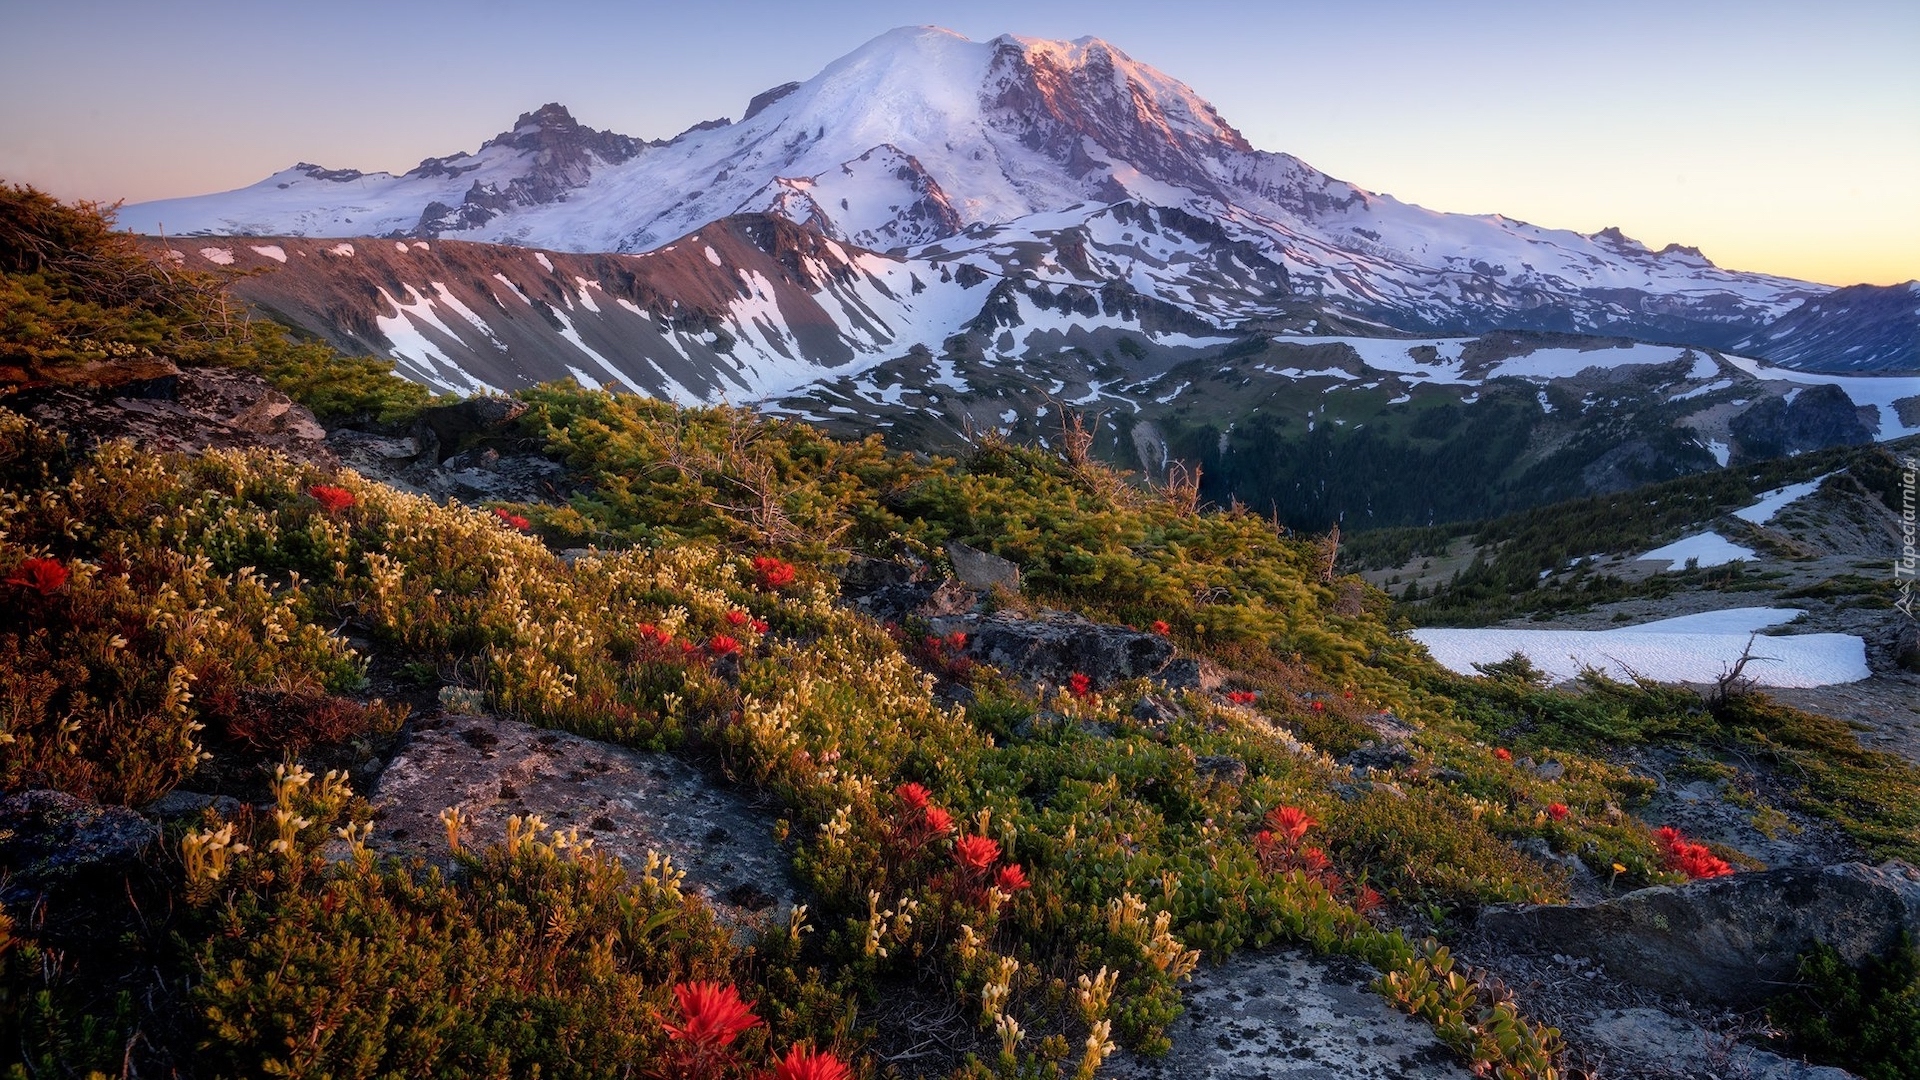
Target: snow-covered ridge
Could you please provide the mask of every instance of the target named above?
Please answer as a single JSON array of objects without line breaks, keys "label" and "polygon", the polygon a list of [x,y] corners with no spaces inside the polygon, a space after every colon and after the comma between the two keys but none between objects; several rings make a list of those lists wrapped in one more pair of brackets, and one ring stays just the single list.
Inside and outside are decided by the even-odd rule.
[{"label": "snow-covered ridge", "polygon": [[[934,27],[908,27],[881,34],[798,85],[761,96],[741,122],[701,124],[667,142],[648,142],[582,128],[555,105],[530,114],[475,153],[430,159],[403,176],[297,166],[240,191],[128,207],[120,222],[138,232],[188,235],[437,236],[577,252],[648,252],[729,214],[779,213],[839,239],[883,250],[962,240],[970,229],[999,227],[1029,234],[1105,228],[1100,215],[1115,204],[1159,207],[1211,223],[1285,272],[1285,291],[1260,303],[1225,303],[1219,314],[1241,319],[1271,317],[1284,299],[1317,303],[1336,315],[1417,332],[1476,332],[1497,327],[1619,333],[1724,348],[1830,291],[1825,286],[1719,269],[1691,248],[1653,251],[1612,229],[1590,236],[1504,218],[1434,212],[1339,181],[1286,154],[1257,150],[1189,87],[1095,38],[1053,41],[1007,35],[980,43]],[[1831,332],[1824,311],[1800,352],[1815,360],[1852,338]],[[1159,267],[1162,292],[1203,282],[1176,282],[1186,269]],[[1097,259],[1088,273],[1130,278],[1132,269]],[[1001,258],[988,243],[974,246],[983,261]],[[1899,366],[1881,349],[1872,364]]]}]

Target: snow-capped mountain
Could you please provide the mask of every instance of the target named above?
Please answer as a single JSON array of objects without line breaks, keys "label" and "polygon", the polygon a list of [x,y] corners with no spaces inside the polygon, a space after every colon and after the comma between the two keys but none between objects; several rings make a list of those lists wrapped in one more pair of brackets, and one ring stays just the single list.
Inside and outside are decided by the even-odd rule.
[{"label": "snow-capped mountain", "polygon": [[[241,191],[127,207],[122,226],[176,237],[219,234],[457,238],[580,252],[646,253],[731,214],[771,212],[859,246],[970,263],[989,273],[1042,273],[1015,256],[1083,236],[1084,264],[1058,266],[1075,285],[1124,279],[1167,301],[1221,290],[1203,281],[1176,281],[1119,217],[1144,209],[1206,223],[1216,248],[1244,253],[1205,261],[1232,281],[1263,283],[1199,314],[1224,330],[1250,320],[1287,319],[1309,306],[1330,319],[1416,333],[1473,333],[1497,327],[1617,333],[1719,348],[1752,338],[1772,321],[1831,290],[1821,285],[1720,269],[1691,248],[1651,250],[1612,230],[1589,236],[1503,218],[1431,212],[1329,177],[1291,156],[1257,150],[1190,88],[1092,37],[1061,43],[1006,35],[980,44],[933,27],[887,32],[807,80],[759,94],[740,121],[704,123],[668,141],[648,143],[583,128],[557,105],[532,113],[474,154],[430,160],[400,177],[298,166]],[[1807,366],[1845,362],[1815,346],[1792,359]],[[1911,349],[1885,366],[1918,367]]]}]

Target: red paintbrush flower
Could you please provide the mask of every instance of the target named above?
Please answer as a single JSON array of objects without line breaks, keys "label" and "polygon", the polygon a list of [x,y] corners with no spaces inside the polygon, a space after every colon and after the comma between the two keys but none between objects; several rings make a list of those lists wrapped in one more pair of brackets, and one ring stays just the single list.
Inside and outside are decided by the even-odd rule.
[{"label": "red paintbrush flower", "polygon": [[307,493],[316,500],[327,513],[334,514],[353,506],[356,500],[352,492],[340,487],[329,485],[317,484],[309,487]]},{"label": "red paintbrush flower", "polygon": [[1003,892],[1010,894],[1031,888],[1031,884],[1024,873],[1023,868],[1018,864],[1012,864],[1000,869],[996,879],[996,887]]},{"label": "red paintbrush flower", "polygon": [[1302,838],[1308,830],[1319,822],[1300,808],[1292,806],[1283,806],[1271,810],[1266,816],[1267,823],[1275,830],[1296,842]]},{"label": "red paintbrush flower", "polygon": [[1151,626],[1152,631],[1156,634],[1164,636],[1169,635],[1171,631],[1171,626],[1165,620],[1155,620]]},{"label": "red paintbrush flower", "polygon": [[530,529],[531,523],[527,518],[513,514],[503,508],[494,508],[493,513],[501,523],[518,531],[526,531]]},{"label": "red paintbrush flower", "polygon": [[1256,691],[1239,691],[1229,691],[1227,697],[1230,702],[1239,705],[1250,705],[1255,703],[1259,697]]},{"label": "red paintbrush flower", "polygon": [[792,583],[795,579],[797,571],[793,565],[782,560],[768,556],[759,556],[752,560],[752,569],[760,586],[769,590],[775,590]]},{"label": "red paintbrush flower", "polygon": [[1730,864],[1716,856],[1704,845],[1689,841],[1676,829],[1670,826],[1662,826],[1655,834],[1656,842],[1663,852],[1663,865],[1666,869],[1679,871],[1691,878],[1711,878],[1730,875],[1735,871]]},{"label": "red paintbrush flower", "polygon": [[1549,805],[1547,809],[1548,816],[1556,822],[1566,820],[1570,813],[1570,809],[1566,804],[1556,802]]},{"label": "red paintbrush flower", "polygon": [[1069,688],[1072,695],[1078,698],[1083,698],[1089,696],[1092,690],[1091,679],[1083,673],[1075,672],[1070,675]]},{"label": "red paintbrush flower", "polygon": [[746,612],[738,610],[731,610],[726,613],[725,618],[729,624],[737,627],[746,625],[750,620],[750,615]]},{"label": "red paintbrush flower", "polygon": [[895,787],[894,794],[904,807],[914,810],[925,810],[930,804],[930,792],[921,784],[914,782],[908,782]]},{"label": "red paintbrush flower", "polygon": [[57,591],[66,584],[70,576],[70,570],[56,558],[33,557],[24,560],[6,580],[6,584],[35,590],[43,596],[48,596]]},{"label": "red paintbrush flower", "polygon": [[1512,753],[1507,749],[1503,747],[1494,749],[1494,755],[1496,759],[1502,762],[1512,762]]},{"label": "red paintbrush flower", "polygon": [[1313,711],[1324,711],[1325,706],[1323,702],[1317,700],[1312,702],[1311,707]]},{"label": "red paintbrush flower", "polygon": [[750,624],[750,629],[756,634],[760,634],[764,635],[769,629],[769,625],[765,620],[754,619]]},{"label": "red paintbrush flower", "polygon": [[956,862],[962,868],[972,873],[984,873],[1000,856],[1000,846],[996,840],[983,836],[962,836],[956,840],[954,852]]},{"label": "red paintbrush flower", "polygon": [[849,1080],[850,1075],[849,1067],[836,1056],[829,1052],[816,1052],[795,1044],[784,1059],[777,1063],[770,1080]]},{"label": "red paintbrush flower", "polygon": [[950,813],[940,807],[929,805],[923,811],[926,827],[930,833],[937,835],[949,830],[952,826],[952,819]]},{"label": "red paintbrush flower", "polygon": [[1308,874],[1316,876],[1324,873],[1331,868],[1331,860],[1321,848],[1308,848],[1300,853],[1301,864]]},{"label": "red paintbrush flower", "polygon": [[681,1025],[664,1025],[670,1038],[704,1048],[716,1048],[728,1046],[738,1035],[762,1022],[751,1010],[752,1002],[742,1002],[734,985],[703,981],[676,985],[673,991],[685,1022]]},{"label": "red paintbrush flower", "polygon": [[737,654],[741,648],[740,642],[734,638],[723,634],[715,634],[708,643],[708,650],[719,656]]}]

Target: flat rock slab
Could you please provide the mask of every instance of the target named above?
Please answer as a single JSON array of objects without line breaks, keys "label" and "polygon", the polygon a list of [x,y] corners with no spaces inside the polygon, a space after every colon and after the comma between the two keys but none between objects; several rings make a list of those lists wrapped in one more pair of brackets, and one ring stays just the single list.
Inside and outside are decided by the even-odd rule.
[{"label": "flat rock slab", "polygon": [[1367,988],[1375,972],[1353,961],[1317,958],[1296,949],[1235,956],[1222,966],[1197,971],[1187,999],[1187,1011],[1168,1031],[1174,1047],[1164,1059],[1144,1059],[1123,1051],[1110,1060],[1111,1076],[1128,1080],[1468,1080],[1470,1074],[1424,1022],[1397,1011]]},{"label": "flat rock slab", "polygon": [[556,731],[489,717],[449,714],[415,728],[409,743],[395,756],[370,795],[378,811],[371,845],[390,854],[421,857],[444,868],[452,864],[440,815],[444,808],[458,805],[471,821],[463,842],[474,847],[503,840],[508,816],[536,815],[561,832],[573,827],[636,872],[653,849],[687,873],[685,887],[709,900],[724,920],[737,927],[763,918],[784,919],[798,892],[785,854],[772,836],[773,816],[671,754],[639,752]]},{"label": "flat rock slab", "polygon": [[1695,1001],[1744,1007],[1760,1004],[1792,979],[1798,955],[1820,942],[1831,946],[1851,965],[1885,953],[1903,932],[1920,934],[1920,871],[1896,860],[1877,867],[1851,863],[1816,869],[1790,868],[1642,889],[1593,905],[1498,905],[1481,913],[1478,926],[1483,937],[1496,946],[1524,951],[1541,949],[1591,959],[1615,979],[1661,993],[1685,996]]},{"label": "flat rock slab", "polygon": [[1799,1062],[1715,1035],[1687,1020],[1653,1008],[1611,1009],[1585,1022],[1581,1035],[1612,1052],[1617,1067],[1611,1074],[1621,1076],[1723,1076],[1754,1080],[1851,1080],[1852,1074],[1842,1069]]}]

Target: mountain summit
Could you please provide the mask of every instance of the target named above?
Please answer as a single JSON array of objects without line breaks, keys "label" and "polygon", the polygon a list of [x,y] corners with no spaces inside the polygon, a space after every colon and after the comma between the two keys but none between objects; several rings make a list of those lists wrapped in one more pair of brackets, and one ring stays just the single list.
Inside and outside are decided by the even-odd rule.
[{"label": "mountain summit", "polygon": [[[1147,252],[1134,229],[1107,229],[1097,219],[1118,203],[1162,209],[1205,223],[1221,249],[1239,247],[1285,272],[1286,290],[1257,292],[1235,317],[1274,317],[1305,302],[1338,318],[1409,332],[1454,333],[1500,328],[1623,334],[1718,348],[1729,346],[1829,291],[1828,286],[1720,269],[1691,247],[1649,248],[1611,228],[1593,235],[1543,228],[1504,217],[1437,213],[1332,178],[1290,155],[1257,150],[1193,89],[1096,38],[1056,41],[1005,35],[980,43],[932,26],[883,33],[803,82],[783,84],[754,97],[740,121],[710,120],[665,141],[647,142],[582,127],[558,104],[531,113],[475,153],[432,159],[400,177],[298,166],[236,192],[136,205],[121,213],[124,227],[176,236],[218,234],[456,238],[579,252],[652,251],[725,216],[773,212],[852,244],[911,256],[932,246],[1010,267],[1022,245],[1067,243],[1104,280],[1129,280]],[[1903,355],[1848,355],[1845,367],[1912,366],[1911,347]],[[1154,294],[1171,303],[1191,302],[1201,281],[1184,281]]]}]

